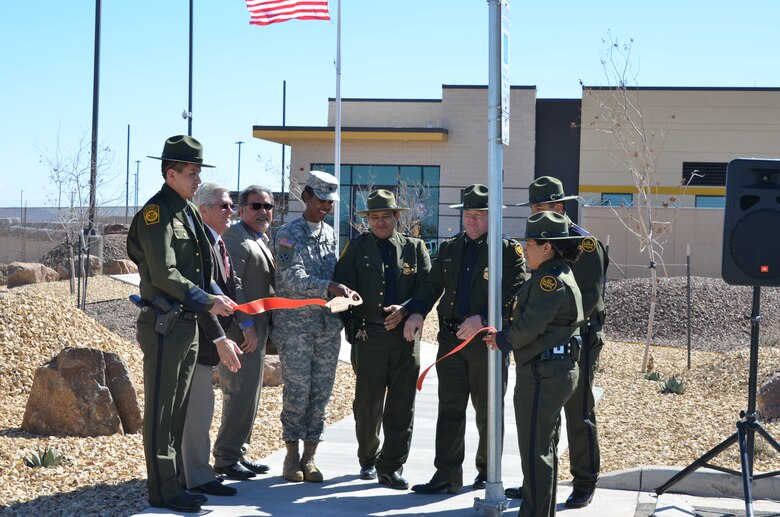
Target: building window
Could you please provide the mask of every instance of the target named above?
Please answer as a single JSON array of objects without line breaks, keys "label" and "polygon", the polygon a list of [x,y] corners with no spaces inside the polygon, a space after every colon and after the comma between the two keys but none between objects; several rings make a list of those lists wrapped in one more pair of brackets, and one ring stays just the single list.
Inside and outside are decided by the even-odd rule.
[{"label": "building window", "polygon": [[633,194],[627,193],[601,193],[601,206],[632,206],[633,202]]},{"label": "building window", "polygon": [[[364,219],[355,214],[359,211],[365,209],[367,196],[374,189],[382,188],[393,191],[399,205],[411,209],[401,213],[400,231],[425,240],[437,240],[438,234],[440,166],[382,165],[342,164],[340,179],[340,245],[342,249],[347,241],[367,229]],[[334,170],[333,164],[312,164],[312,170],[322,170],[332,174]],[[329,216],[329,223],[332,224],[332,216]]]},{"label": "building window", "polygon": [[695,195],[695,208],[717,208],[721,209],[725,208],[725,196],[701,195]]},{"label": "building window", "polygon": [[727,162],[683,162],[683,168],[682,173],[683,185],[694,186],[725,186],[726,178]]}]

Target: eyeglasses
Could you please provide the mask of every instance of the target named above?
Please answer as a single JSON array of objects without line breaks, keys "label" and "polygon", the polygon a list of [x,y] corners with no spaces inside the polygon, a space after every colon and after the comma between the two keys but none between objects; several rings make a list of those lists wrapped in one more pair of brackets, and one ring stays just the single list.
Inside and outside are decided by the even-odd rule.
[{"label": "eyeglasses", "polygon": [[234,205],[231,203],[226,203],[218,204],[220,203],[215,203],[210,205],[210,206],[219,208],[222,210],[228,210],[228,208],[231,212],[234,211]]},{"label": "eyeglasses", "polygon": [[248,206],[252,208],[252,210],[259,211],[261,208],[267,210],[265,211],[270,211],[274,209],[274,204],[253,202],[254,203],[247,203],[246,206]]}]

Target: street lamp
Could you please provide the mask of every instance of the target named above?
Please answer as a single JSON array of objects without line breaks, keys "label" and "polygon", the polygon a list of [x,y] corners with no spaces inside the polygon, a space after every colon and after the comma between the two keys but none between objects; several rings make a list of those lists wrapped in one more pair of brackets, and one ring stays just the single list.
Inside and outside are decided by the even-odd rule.
[{"label": "street lamp", "polygon": [[240,182],[241,160],[241,145],[246,143],[242,141],[238,141],[234,143],[238,145],[238,152],[237,181],[237,192],[240,192]]},{"label": "street lamp", "polygon": [[139,168],[140,160],[136,160],[135,163],[136,163],[135,184],[135,189],[134,187],[135,194],[134,203],[136,211],[138,207],[138,199],[139,177]]}]

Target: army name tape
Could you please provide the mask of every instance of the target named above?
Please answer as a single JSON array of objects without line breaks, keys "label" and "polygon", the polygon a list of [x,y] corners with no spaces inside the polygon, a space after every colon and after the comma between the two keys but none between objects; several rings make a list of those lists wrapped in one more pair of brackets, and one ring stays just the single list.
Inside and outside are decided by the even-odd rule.
[{"label": "army name tape", "polygon": [[477,336],[484,331],[489,331],[494,333],[498,332],[494,327],[486,326],[481,328],[470,337],[461,343],[451,351],[434,362],[423,371],[418,378],[416,386],[418,391],[421,391],[424,380],[429,370],[442,360],[458,352],[472,341]]}]

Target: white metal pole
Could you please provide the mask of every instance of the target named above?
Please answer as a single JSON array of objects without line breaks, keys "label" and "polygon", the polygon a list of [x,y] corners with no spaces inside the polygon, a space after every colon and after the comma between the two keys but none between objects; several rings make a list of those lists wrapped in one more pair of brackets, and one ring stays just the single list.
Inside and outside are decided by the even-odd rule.
[{"label": "white metal pole", "polygon": [[[335,142],[334,165],[334,174],[339,185],[339,196],[341,195],[340,182],[341,152],[341,94],[340,90],[341,68],[341,0],[337,1],[337,35],[336,58],[335,69],[336,67],[336,102],[335,125]],[[340,240],[340,209],[341,201],[334,203],[334,229],[336,234],[337,244]]]}]

